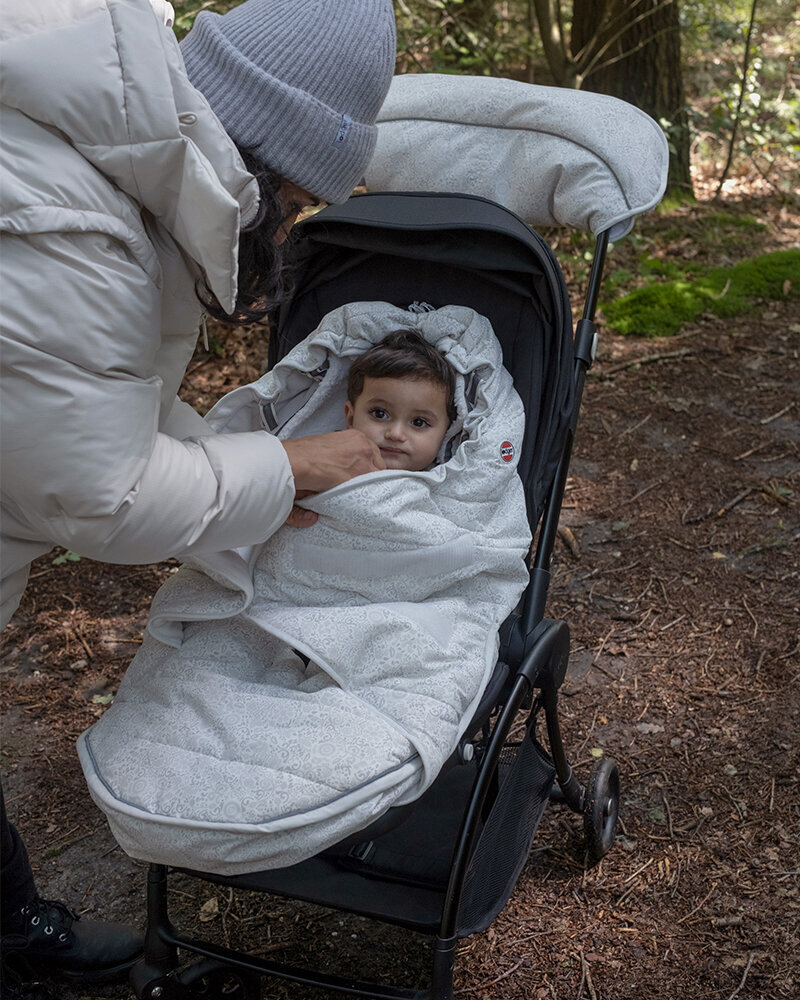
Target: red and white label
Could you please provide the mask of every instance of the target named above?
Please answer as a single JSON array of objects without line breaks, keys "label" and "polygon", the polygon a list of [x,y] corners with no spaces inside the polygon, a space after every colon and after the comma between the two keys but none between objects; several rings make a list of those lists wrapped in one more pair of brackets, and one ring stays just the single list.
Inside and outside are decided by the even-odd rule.
[{"label": "red and white label", "polygon": [[500,450],[501,458],[506,462],[511,462],[514,457],[514,448],[511,442],[505,441],[500,444]]}]

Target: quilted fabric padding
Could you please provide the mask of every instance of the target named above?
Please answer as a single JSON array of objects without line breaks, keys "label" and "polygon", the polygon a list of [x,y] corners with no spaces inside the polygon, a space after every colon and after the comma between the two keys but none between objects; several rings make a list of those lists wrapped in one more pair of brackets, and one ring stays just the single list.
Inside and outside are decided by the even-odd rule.
[{"label": "quilted fabric padding", "polygon": [[91,794],[107,816],[120,845],[135,858],[227,875],[297,863],[363,827],[392,806],[420,796],[453,752],[484,690],[497,656],[497,628],[514,607],[528,578],[524,560],[530,541],[523,491],[514,467],[524,431],[524,413],[487,320],[462,306],[416,314],[382,303],[360,303],[334,311],[268,375],[221,400],[208,419],[223,434],[276,422],[279,437],[295,436],[343,426],[343,393],[349,359],[396,328],[417,329],[448,356],[459,374],[455,420],[438,466],[421,473],[386,471],[366,475],[302,502],[321,515],[313,528],[282,528],[262,546],[192,561],[169,580],[154,599],[147,635],[109,710],[78,742]]}]

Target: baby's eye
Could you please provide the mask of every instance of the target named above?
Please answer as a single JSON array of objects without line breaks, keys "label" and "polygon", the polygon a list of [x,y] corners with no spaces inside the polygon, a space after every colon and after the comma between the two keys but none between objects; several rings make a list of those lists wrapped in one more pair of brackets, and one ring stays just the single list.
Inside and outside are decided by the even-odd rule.
[{"label": "baby's eye", "polygon": [[411,422],[413,427],[422,428],[428,427],[431,425],[423,417],[417,417],[413,418]]},{"label": "baby's eye", "polygon": [[388,416],[387,412],[384,409],[376,407],[377,408],[372,408],[369,412],[370,416],[374,417],[375,419],[382,420],[386,419]]}]

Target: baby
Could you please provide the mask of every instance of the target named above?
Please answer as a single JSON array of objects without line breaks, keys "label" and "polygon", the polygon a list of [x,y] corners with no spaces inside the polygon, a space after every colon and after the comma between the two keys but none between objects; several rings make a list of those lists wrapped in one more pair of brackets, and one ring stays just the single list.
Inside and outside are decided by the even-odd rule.
[{"label": "baby", "polygon": [[447,430],[456,415],[454,400],[455,371],[443,355],[416,332],[396,331],[355,359],[349,372],[345,412],[347,427],[362,431],[377,445],[388,469],[421,471],[433,466]]}]

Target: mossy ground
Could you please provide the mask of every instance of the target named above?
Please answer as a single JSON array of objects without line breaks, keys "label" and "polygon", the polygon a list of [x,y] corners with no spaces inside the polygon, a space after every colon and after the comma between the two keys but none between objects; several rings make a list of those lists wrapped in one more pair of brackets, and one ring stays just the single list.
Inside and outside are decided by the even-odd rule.
[{"label": "mossy ground", "polygon": [[[638,219],[631,234],[608,249],[598,316],[600,324],[620,333],[646,337],[675,335],[686,324],[705,314],[726,317],[750,314],[761,302],[794,299],[800,294],[800,237],[791,207],[763,199],[753,198],[721,205],[714,202],[664,202],[653,212]],[[582,307],[582,295],[589,273],[595,240],[590,234],[554,232],[545,233],[557,255],[577,310]]]},{"label": "mossy ground", "polygon": [[800,250],[789,250],[761,255],[728,267],[715,268],[703,273],[697,268],[687,268],[687,274],[679,278],[673,276],[678,269],[674,263],[648,259],[644,261],[642,271],[652,275],[652,282],[618,298],[603,302],[602,307],[607,324],[620,333],[644,336],[666,336],[678,333],[683,324],[709,312],[720,317],[745,315],[753,310],[760,301],[800,297]]}]

